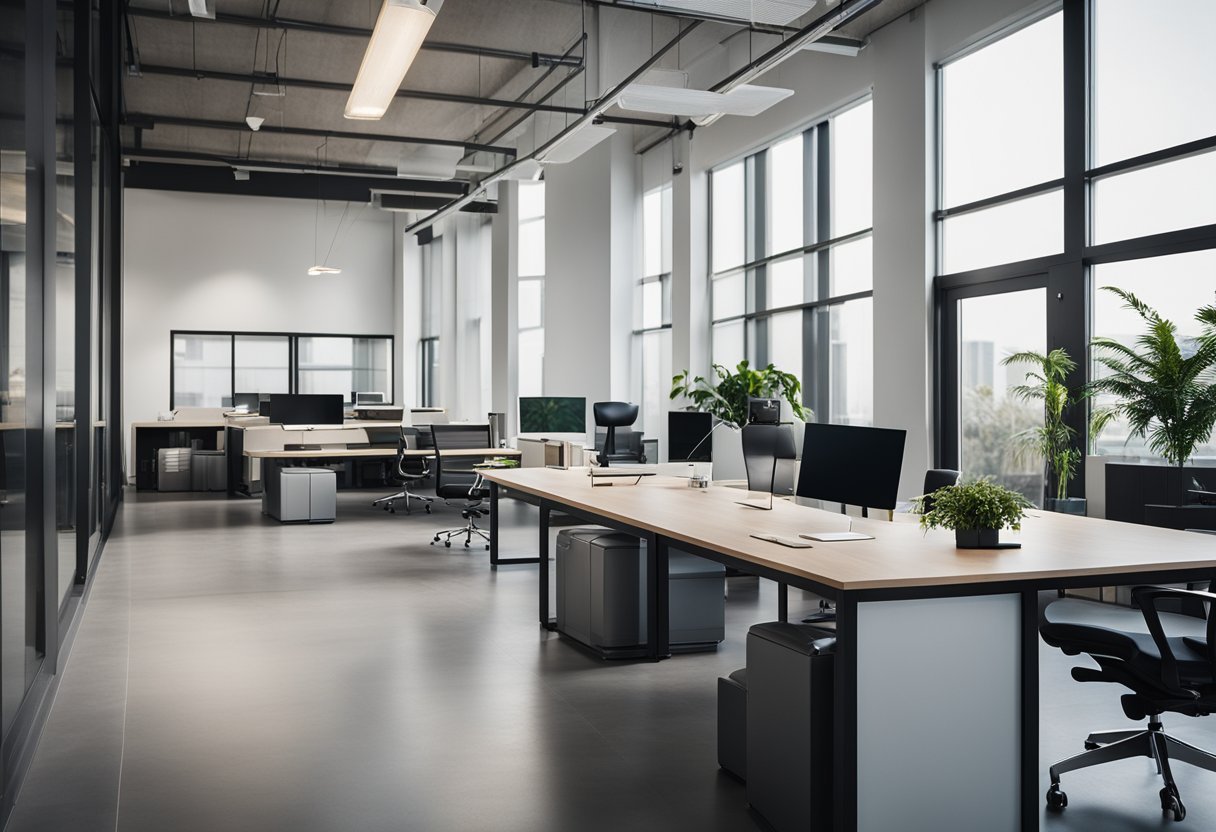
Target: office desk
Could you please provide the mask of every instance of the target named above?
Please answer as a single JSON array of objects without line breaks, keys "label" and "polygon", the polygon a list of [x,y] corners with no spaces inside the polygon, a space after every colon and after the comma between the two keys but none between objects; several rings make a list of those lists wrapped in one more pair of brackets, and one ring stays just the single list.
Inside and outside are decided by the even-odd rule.
[{"label": "office desk", "polygon": [[183,447],[188,447],[191,440],[200,439],[205,450],[217,450],[226,423],[222,418],[197,420],[185,419],[131,422],[131,469],[134,473],[137,490],[155,490],[157,486],[157,451],[162,448],[175,447],[171,433],[176,432],[184,433],[186,441]]},{"label": "office desk", "polygon": [[949,531],[922,532],[913,516],[897,515],[896,521],[852,519],[852,529],[874,534],[875,540],[815,544],[813,549],[791,549],[749,537],[752,531],[794,536],[802,532],[844,530],[850,518],[784,501],[764,513],[735,504],[741,492],[729,488],[689,489],[683,479],[651,476],[632,486],[592,487],[584,470],[521,469],[483,472],[491,487],[491,556],[497,556],[496,502],[502,487],[526,494],[540,503],[539,572],[539,619],[551,629],[548,599],[549,513],[555,510],[638,536],[646,542],[648,655],[655,660],[667,656],[667,552],[673,547],[833,599],[837,605],[834,828],[840,832],[889,832],[900,829],[1012,832],[1038,829],[1043,789],[1038,772],[1038,590],[1112,583],[1180,582],[1208,578],[1216,567],[1216,547],[1203,535],[1035,511],[1024,522],[1020,550],[959,550]]}]

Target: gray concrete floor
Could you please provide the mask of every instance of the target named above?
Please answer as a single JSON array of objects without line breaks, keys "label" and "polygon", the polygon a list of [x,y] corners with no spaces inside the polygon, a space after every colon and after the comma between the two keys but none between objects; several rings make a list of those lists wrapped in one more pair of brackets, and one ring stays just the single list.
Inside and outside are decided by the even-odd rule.
[{"label": "gray concrete floor", "polygon": [[[13,832],[280,830],[754,830],[762,825],[748,813],[744,786],[717,770],[715,756],[715,678],[744,664],[744,634],[751,623],[776,617],[773,585],[747,578],[729,580],[726,641],[716,653],[679,656],[659,664],[600,662],[536,626],[535,566],[489,567],[484,548],[428,546],[433,530],[461,523],[453,509],[391,516],[368,505],[376,493],[343,492],[333,526],[284,526],[261,517],[257,501],[129,493],[103,558],[36,757],[7,828]],[[1071,807],[1061,816],[1044,815],[1042,828],[1115,832],[1169,828],[1157,807],[1158,784],[1149,761],[1132,761],[1067,776]],[[1073,660],[1042,648],[1042,756],[1045,764],[1078,751],[1090,729],[1132,726],[1120,713],[1116,687],[1072,683],[1067,674]],[[1178,765],[1178,780],[1190,813],[1182,829],[1216,829],[1216,776]],[[506,503],[503,555],[534,552],[534,509]],[[1173,718],[1166,726],[1193,743],[1216,749],[1216,720]],[[793,592],[791,609],[812,608],[813,598]],[[925,748],[926,765],[952,765]],[[925,714],[948,731],[950,714]],[[987,825],[960,817],[960,831]]]}]

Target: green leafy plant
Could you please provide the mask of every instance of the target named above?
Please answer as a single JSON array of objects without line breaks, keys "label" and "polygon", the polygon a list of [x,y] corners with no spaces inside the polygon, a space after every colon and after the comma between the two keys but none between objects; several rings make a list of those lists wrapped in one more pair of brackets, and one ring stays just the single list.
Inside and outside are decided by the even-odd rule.
[{"label": "green leafy plant", "polygon": [[1149,449],[1180,467],[1191,457],[1196,447],[1210,436],[1216,421],[1216,309],[1210,305],[1198,311],[1195,317],[1206,329],[1193,352],[1187,355],[1177,338],[1177,327],[1131,293],[1115,287],[1101,287],[1123,299],[1125,307],[1135,311],[1146,324],[1146,329],[1131,347],[1110,338],[1100,337],[1091,339],[1095,360],[1108,374],[1090,381],[1089,390],[1092,394],[1111,394],[1117,398],[1112,414],[1126,417],[1132,435],[1146,438]]},{"label": "green leafy plant", "polygon": [[1030,403],[1041,403],[1043,410],[1043,424],[1014,434],[1011,440],[1023,455],[1032,453],[1044,460],[1047,481],[1054,484],[1057,499],[1065,499],[1068,495],[1068,486],[1082,457],[1081,451],[1076,445],[1076,430],[1066,422],[1066,417],[1077,400],[1067,385],[1068,378],[1078,367],[1065,350],[1057,348],[1045,354],[1032,351],[1016,353],[1005,358],[1002,365],[1021,364],[1035,365],[1025,375],[1026,383],[1009,388],[1009,396]]},{"label": "green leafy plant", "polygon": [[745,359],[739,363],[733,372],[718,364],[713,364],[714,382],[700,376],[692,376],[687,369],[673,377],[670,399],[685,397],[693,403],[694,409],[711,414],[725,422],[740,428],[748,422],[748,398],[782,398],[789,404],[795,416],[803,422],[814,415],[801,402],[801,384],[794,375],[777,370],[773,364],[759,370],[751,368]]},{"label": "green leafy plant", "polygon": [[[926,529],[943,528],[954,530],[1020,529],[1025,508],[1033,507],[1022,494],[1000,486],[987,477],[942,488],[930,495],[922,495],[913,499],[914,509],[920,516],[920,526]],[[930,498],[931,506],[926,511],[926,498]]]}]

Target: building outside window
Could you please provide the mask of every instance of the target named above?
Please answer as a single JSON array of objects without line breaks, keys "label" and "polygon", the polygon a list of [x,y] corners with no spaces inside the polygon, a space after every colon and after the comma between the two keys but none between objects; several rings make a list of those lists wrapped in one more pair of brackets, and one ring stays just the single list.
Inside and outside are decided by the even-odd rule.
[{"label": "building outside window", "polygon": [[742,358],[759,367],[770,364],[801,379],[804,404],[814,409],[816,420],[869,426],[873,422],[872,241],[872,104],[865,98],[772,145],[711,172],[711,237],[712,353],[714,362],[733,368]]},{"label": "building outside window", "polygon": [[439,354],[439,340],[442,321],[442,237],[437,237],[421,247],[421,306],[420,335],[418,348],[419,374],[418,402],[421,407],[436,407],[441,395],[438,382],[440,369]]},{"label": "building outside window", "polygon": [[[668,184],[643,194],[642,233],[643,253],[642,274],[635,286],[633,305],[633,399],[640,405],[639,418],[633,429],[642,431],[649,439],[660,440],[665,431],[668,396],[672,375],[671,352],[672,187]],[[664,450],[660,446],[660,459]]]}]

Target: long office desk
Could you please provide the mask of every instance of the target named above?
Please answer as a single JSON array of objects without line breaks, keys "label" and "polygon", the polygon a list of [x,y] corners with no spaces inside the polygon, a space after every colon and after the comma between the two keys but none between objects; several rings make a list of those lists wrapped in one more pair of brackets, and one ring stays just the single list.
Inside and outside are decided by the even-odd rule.
[{"label": "long office desk", "polygon": [[1203,580],[1216,571],[1216,549],[1210,536],[1036,511],[1025,519],[1018,550],[959,550],[950,531],[922,531],[911,516],[897,516],[896,521],[851,519],[852,529],[874,535],[874,540],[815,544],[813,549],[793,549],[749,537],[753,531],[790,536],[808,532],[845,530],[850,518],[780,500],[764,513],[737,505],[737,488],[689,489],[684,479],[651,476],[632,486],[592,487],[585,470],[520,469],[484,472],[491,485],[491,557],[497,559],[496,504],[501,489],[528,495],[540,505],[539,565],[539,620],[549,629],[549,514],[554,510],[638,536],[646,543],[648,655],[655,660],[668,655],[667,556],[673,547],[833,599],[837,605],[834,720],[835,790],[832,827],[839,832],[889,832],[916,829],[1005,832],[1038,830],[1044,782],[1039,781],[1038,591],[1115,582],[1129,584]]}]

